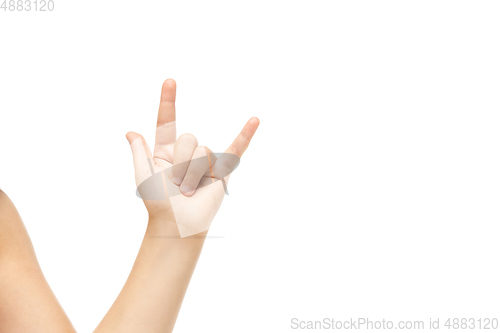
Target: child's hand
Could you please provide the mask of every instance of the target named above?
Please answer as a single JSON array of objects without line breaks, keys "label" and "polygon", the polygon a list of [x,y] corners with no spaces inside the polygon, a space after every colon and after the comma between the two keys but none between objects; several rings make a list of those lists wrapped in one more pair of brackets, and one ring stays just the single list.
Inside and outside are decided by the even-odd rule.
[{"label": "child's hand", "polygon": [[251,118],[234,141],[225,152],[217,158],[213,152],[204,146],[199,146],[196,138],[190,134],[183,134],[176,139],[175,110],[176,82],[170,78],[163,83],[160,106],[158,116],[154,156],[150,151],[147,144],[142,136],[133,132],[127,133],[127,137],[132,149],[134,162],[136,181],[139,193],[145,204],[151,220],[175,221],[181,237],[197,234],[208,229],[224,198],[225,188],[230,174],[235,168],[259,125],[259,119]]}]

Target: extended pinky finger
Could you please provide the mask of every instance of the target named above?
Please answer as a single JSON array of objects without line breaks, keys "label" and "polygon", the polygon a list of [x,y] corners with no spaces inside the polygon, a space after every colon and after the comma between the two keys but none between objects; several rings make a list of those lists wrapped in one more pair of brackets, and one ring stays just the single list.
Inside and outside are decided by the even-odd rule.
[{"label": "extended pinky finger", "polygon": [[226,151],[226,153],[235,154],[240,158],[248,147],[252,138],[256,131],[260,123],[259,119],[256,117],[252,117],[246,124],[240,133]]},{"label": "extended pinky finger", "polygon": [[238,165],[241,157],[250,144],[250,142],[258,127],[260,122],[258,118],[252,117],[246,124],[240,133],[226,151],[216,161],[212,169],[212,177],[222,180],[228,181],[230,175]]}]

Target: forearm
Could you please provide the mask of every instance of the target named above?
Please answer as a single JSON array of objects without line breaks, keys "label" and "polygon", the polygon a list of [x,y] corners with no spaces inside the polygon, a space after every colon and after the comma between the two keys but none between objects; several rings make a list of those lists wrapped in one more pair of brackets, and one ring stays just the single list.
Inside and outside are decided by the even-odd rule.
[{"label": "forearm", "polygon": [[96,330],[95,333],[116,332],[145,332],[152,333],[159,332],[163,333],[172,331],[185,294],[205,240],[206,232],[186,238],[180,238],[176,223],[171,221],[157,220],[150,220],[145,236],[129,278],[115,302]]},{"label": "forearm", "polygon": [[30,239],[22,221],[13,203],[4,193],[0,190],[0,329],[1,333],[6,332],[10,333],[21,332],[25,333],[34,332],[62,332],[69,333],[75,331],[48,284],[40,268]]},{"label": "forearm", "polygon": [[259,125],[259,120],[255,117],[250,119],[223,155],[219,157],[206,147],[198,145],[198,140],[192,134],[186,133],[177,138],[175,105],[176,85],[175,80],[169,79],[163,83],[157,121],[155,149],[150,150],[143,136],[134,132],[127,133],[126,137],[131,147],[133,157],[137,189],[144,202],[150,216],[163,218],[150,220],[147,232],[130,275],[119,296],[95,332],[100,333],[112,332],[131,333],[139,332],[156,333],[172,332],[179,310],[202,248],[207,232],[197,233],[208,229],[221,204],[226,192],[225,186],[227,178],[237,165]]},{"label": "forearm", "polygon": [[37,261],[32,244],[25,227],[17,210],[12,202],[4,192],[0,190],[0,263],[16,262],[17,263],[37,265]]}]

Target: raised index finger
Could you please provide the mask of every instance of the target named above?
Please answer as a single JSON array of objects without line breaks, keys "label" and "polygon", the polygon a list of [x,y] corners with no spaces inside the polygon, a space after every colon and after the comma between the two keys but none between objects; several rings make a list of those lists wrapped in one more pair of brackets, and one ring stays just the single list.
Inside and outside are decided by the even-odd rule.
[{"label": "raised index finger", "polygon": [[176,138],[175,111],[176,82],[172,79],[167,79],[163,84],[161,94],[160,107],[159,107],[157,123],[156,135],[154,153],[155,158],[158,158],[172,162],[173,154],[173,148]]}]

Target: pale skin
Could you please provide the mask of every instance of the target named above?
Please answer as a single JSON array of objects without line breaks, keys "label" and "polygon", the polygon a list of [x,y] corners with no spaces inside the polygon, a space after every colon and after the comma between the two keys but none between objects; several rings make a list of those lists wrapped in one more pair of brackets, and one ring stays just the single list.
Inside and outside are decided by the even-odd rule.
[{"label": "pale skin", "polygon": [[14,205],[7,195],[0,190],[0,333],[65,333],[76,332],[48,284],[40,268],[30,239],[21,218]]},{"label": "pale skin", "polygon": [[[196,225],[197,220],[211,220],[216,213],[224,196],[223,179],[226,185],[230,175],[225,169],[233,170],[232,159],[214,158],[208,148],[199,145],[194,135],[186,134],[177,137],[175,131],[175,106],[176,82],[170,78],[163,83],[158,114],[156,144],[152,155],[141,135],[130,131],[126,136],[132,147],[137,184],[144,180],[144,173],[151,172],[157,173],[164,171],[163,184],[169,183],[180,195],[174,196],[168,192],[164,200],[144,200],[149,216],[146,234],[131,272],[120,294],[96,329],[95,333],[116,332],[126,333],[131,332],[172,332],[187,289],[205,240],[209,224]],[[29,237],[17,211],[8,197],[0,190],[0,333],[61,332],[71,333],[75,331],[45,279],[39,266]],[[226,151],[227,156],[234,156],[239,160],[247,148],[259,125],[258,118],[251,118]],[[204,229],[201,233],[190,227],[190,237],[181,236],[184,220]],[[138,143],[144,148],[143,153],[137,151]],[[151,160],[139,158],[145,152]]]},{"label": "pale skin", "polygon": [[[149,216],[148,227],[138,255],[129,277],[121,292],[109,311],[95,331],[96,333],[113,332],[144,332],[157,333],[172,332],[185,294],[205,240],[206,231],[181,239],[175,218],[178,214],[173,212],[171,202],[167,200],[144,200]],[[176,170],[175,165],[185,162],[186,156],[197,159],[199,150],[206,151],[205,146],[200,149],[193,135],[182,135],[173,143],[159,136],[164,135],[172,139],[172,134],[157,131],[156,142],[153,159],[155,171],[174,165],[170,178],[179,178],[172,182],[179,184],[183,195],[178,199],[189,203],[183,206],[182,214],[194,214],[200,211],[209,214],[212,206],[205,203],[213,196],[220,194],[219,187],[213,186],[214,190],[202,191],[213,185],[196,190],[196,186],[202,181],[207,170],[189,170]],[[164,82],[162,89],[157,128],[175,121],[175,104],[176,82],[170,79]],[[251,118],[226,152],[241,157],[247,148],[259,124],[258,118]],[[143,140],[139,134],[129,131],[127,138],[130,144],[138,139]],[[141,165],[135,162],[136,173],[141,170]],[[187,191],[183,191],[183,184],[191,188]]]}]

